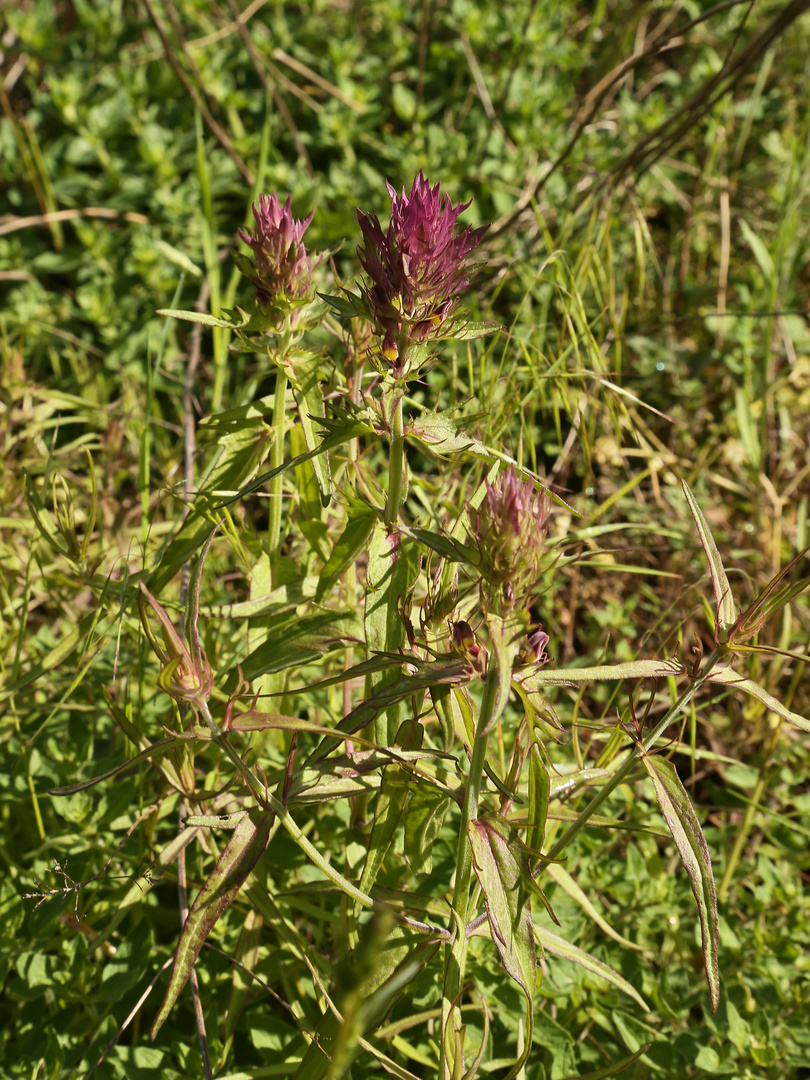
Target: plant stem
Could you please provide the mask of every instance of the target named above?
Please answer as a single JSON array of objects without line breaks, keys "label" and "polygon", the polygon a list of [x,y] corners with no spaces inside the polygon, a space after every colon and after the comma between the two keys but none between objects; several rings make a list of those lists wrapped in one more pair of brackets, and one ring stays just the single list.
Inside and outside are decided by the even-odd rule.
[{"label": "plant stem", "polygon": [[[686,707],[707,679],[710,672],[721,656],[721,647],[716,647],[706,660],[703,669],[666,713],[643,743],[638,743],[628,757],[599,791],[554,845],[548,853],[548,860],[557,858],[561,853],[577,835],[613,792],[627,777],[640,759],[651,750],[666,730]],[[541,860],[539,865],[542,870],[545,863]]]},{"label": "plant stem", "polygon": [[[280,471],[269,483],[270,494],[268,530],[268,550],[271,578],[271,589],[277,586],[277,569],[281,536],[282,498],[284,475]],[[273,427],[275,436],[270,455],[270,469],[279,469],[284,461],[285,414],[287,385],[288,381],[286,373],[281,366],[277,366],[273,414]]]},{"label": "plant stem", "polygon": [[404,434],[402,390],[395,386],[389,397],[389,403],[392,407],[389,464],[389,482],[387,499],[384,516],[384,523],[390,529],[395,525],[398,517],[402,495],[402,483],[404,467]]}]

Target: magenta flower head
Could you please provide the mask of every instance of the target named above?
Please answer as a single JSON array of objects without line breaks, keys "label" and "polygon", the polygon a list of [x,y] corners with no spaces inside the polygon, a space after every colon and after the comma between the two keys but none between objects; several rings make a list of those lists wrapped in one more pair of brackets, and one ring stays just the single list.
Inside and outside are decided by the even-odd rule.
[{"label": "magenta flower head", "polygon": [[365,305],[383,340],[382,353],[396,367],[401,350],[440,336],[439,330],[453,314],[460,293],[469,285],[476,268],[467,264],[467,258],[480,242],[487,228],[457,230],[457,218],[471,203],[453,206],[449,196],[440,194],[440,183],[431,188],[421,170],[413,182],[410,195],[403,188],[401,196],[386,182],[392,201],[390,225],[384,234],[376,215],[356,211],[365,242],[358,249],[358,257],[370,280],[362,289]]},{"label": "magenta flower head", "polygon": [[511,466],[501,473],[494,484],[487,483],[487,493],[475,519],[474,538],[479,552],[483,586],[510,606],[517,601],[523,602],[537,581],[544,566],[545,544],[549,512],[548,501],[544,493],[536,493],[532,482],[521,480]]},{"label": "magenta flower head", "polygon": [[258,302],[262,307],[273,306],[285,313],[310,299],[312,295],[311,266],[302,238],[314,216],[314,210],[304,220],[297,220],[292,216],[290,196],[282,207],[275,193],[260,196],[258,206],[254,204],[252,209],[257,226],[255,232],[239,228],[238,235],[253,251],[253,260],[237,252],[234,257],[238,270],[256,285]]}]

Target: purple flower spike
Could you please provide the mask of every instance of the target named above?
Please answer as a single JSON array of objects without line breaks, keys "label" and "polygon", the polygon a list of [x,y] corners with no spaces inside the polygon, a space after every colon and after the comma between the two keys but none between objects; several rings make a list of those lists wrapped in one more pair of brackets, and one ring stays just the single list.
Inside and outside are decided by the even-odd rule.
[{"label": "purple flower spike", "polygon": [[358,249],[358,257],[372,283],[361,290],[369,310],[385,343],[383,354],[394,364],[403,346],[423,343],[436,333],[452,314],[460,292],[469,285],[476,269],[467,264],[467,256],[478,246],[488,226],[457,231],[457,218],[471,203],[454,206],[449,196],[440,194],[440,183],[431,188],[421,170],[413,182],[410,195],[403,188],[401,196],[386,182],[392,204],[390,225],[385,235],[376,215],[356,211],[365,243]]},{"label": "purple flower spike", "polygon": [[475,528],[475,541],[480,553],[483,581],[489,586],[501,587],[504,599],[510,604],[519,600],[533,588],[541,571],[545,550],[545,540],[548,524],[548,501],[543,493],[537,494],[531,481],[522,481],[511,466],[501,473],[494,485],[487,484],[487,494],[477,514]]},{"label": "purple flower spike", "polygon": [[302,238],[314,215],[314,210],[304,220],[295,220],[292,215],[290,196],[282,207],[275,193],[260,196],[258,206],[254,204],[252,208],[257,227],[255,232],[239,229],[237,234],[252,249],[254,260],[237,253],[235,260],[240,271],[253,282],[257,290],[257,300],[261,306],[294,304],[306,300],[311,292],[311,265]]}]

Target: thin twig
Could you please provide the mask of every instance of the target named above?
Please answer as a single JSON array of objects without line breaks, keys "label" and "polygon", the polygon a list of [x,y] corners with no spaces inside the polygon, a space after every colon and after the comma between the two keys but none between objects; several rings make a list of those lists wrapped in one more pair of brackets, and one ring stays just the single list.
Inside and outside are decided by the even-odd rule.
[{"label": "thin twig", "polygon": [[85,1080],[90,1080],[94,1072],[105,1059],[107,1055],[114,1047],[126,1029],[138,1013],[161,976],[173,962],[173,957],[169,957],[163,964],[155,975],[150,983],[133,1008],[104,1049],[96,1062],[85,1076]]},{"label": "thin twig", "polygon": [[310,177],[315,177],[315,172],[294,121],[280,92],[275,82],[265,70],[259,54],[247,28],[235,0],[228,0],[229,7],[233,15],[243,41],[256,71],[266,88],[270,90],[275,104],[286,126],[298,153],[301,158]]},{"label": "thin twig", "polygon": [[166,57],[183,86],[194,102],[209,129],[232,160],[248,184],[253,185],[255,181],[254,175],[234,148],[229,136],[219,123],[215,120],[206,104],[184,71],[175,54],[165,29],[150,0],[142,0],[163,44]]}]

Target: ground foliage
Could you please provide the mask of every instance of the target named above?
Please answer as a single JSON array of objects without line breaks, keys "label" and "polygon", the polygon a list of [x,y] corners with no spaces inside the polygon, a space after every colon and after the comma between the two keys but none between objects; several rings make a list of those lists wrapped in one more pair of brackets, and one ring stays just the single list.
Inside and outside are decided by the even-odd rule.
[{"label": "ground foliage", "polygon": [[[190,905],[234,833],[179,824],[193,813],[225,814],[245,805],[243,780],[210,740],[186,744],[60,798],[46,793],[108,772],[184,726],[139,621],[135,583],[141,579],[177,621],[188,560],[197,568],[212,511],[274,465],[306,453],[314,430],[332,432],[331,479],[304,462],[283,474],[273,505],[266,484],[233,502],[202,573],[199,629],[222,711],[242,669],[264,710],[298,721],[294,777],[285,777],[294,724],[252,732],[249,762],[277,793],[303,781],[324,729],[390,683],[380,673],[329,683],[366,659],[365,584],[380,569],[371,507],[383,505],[388,446],[365,417],[355,359],[364,346],[333,314],[311,338],[318,374],[291,373],[285,440],[275,438],[276,370],[263,354],[235,349],[236,333],[157,316],[158,309],[233,310],[251,298],[230,257],[258,192],[291,193],[296,215],[317,211],[306,237],[310,250],[334,249],[321,281],[333,295],[356,274],[357,206],[386,218],[385,178],[399,190],[421,169],[457,200],[474,199],[462,221],[490,226],[470,302],[502,331],[479,340],[451,342],[405,399],[409,485],[400,520],[411,527],[414,626],[452,525],[501,454],[535,473],[565,501],[550,514],[551,559],[530,614],[550,634],[548,671],[679,656],[688,666],[712,650],[721,606],[680,480],[695,493],[742,609],[807,545],[810,331],[807,324],[810,149],[806,3],[560,4],[521,2],[252,3],[248,8],[190,0],[28,1],[3,7],[0,258],[3,440],[0,540],[2,715],[2,1074],[9,1077],[87,1076],[113,1077],[204,1076],[189,988],[149,1042],[180,931],[178,880]],[[674,764],[695,805],[718,881],[720,1006],[712,1015],[693,889],[654,795],[671,781],[664,765],[635,769],[539,881],[560,926],[532,896],[539,980],[535,990],[527,956],[483,935],[470,937],[462,1011],[469,1067],[480,1049],[479,1075],[509,1076],[526,1040],[525,996],[533,997],[533,1040],[521,1077],[613,1075],[613,1064],[650,1046],[622,1075],[787,1077],[809,1069],[808,736],[759,699],[723,683],[701,690],[655,748]],[[423,685],[408,688],[433,758],[368,759],[368,771],[324,771],[319,792],[293,806],[298,828],[336,872],[365,892],[372,819],[407,791],[409,830],[394,821],[372,888],[388,906],[365,917],[275,820],[241,825],[247,844],[271,829],[270,843],[194,965],[212,1069],[220,1077],[438,1075],[445,944],[424,935],[404,985],[368,996],[390,953],[411,940],[392,910],[447,928],[461,814],[441,794],[462,781],[469,762]],[[523,927],[528,909],[510,881],[511,822],[546,852],[645,730],[656,727],[686,682],[673,676],[652,681],[586,681],[545,690],[557,718],[530,752],[523,703],[514,694],[491,734],[473,850],[506,885],[483,927]],[[810,616],[799,594],[751,639],[783,652],[750,651],[735,666],[799,716],[810,716],[810,684],[791,655],[807,653]],[[373,630],[381,652],[409,648],[402,619]],[[482,610],[470,602],[461,614],[492,652]],[[184,778],[211,797],[192,807],[170,785]],[[609,983],[572,945],[622,977]],[[474,710],[487,689],[477,675],[467,685]],[[402,708],[387,697],[376,723]],[[438,660],[457,653],[437,634]]]}]

